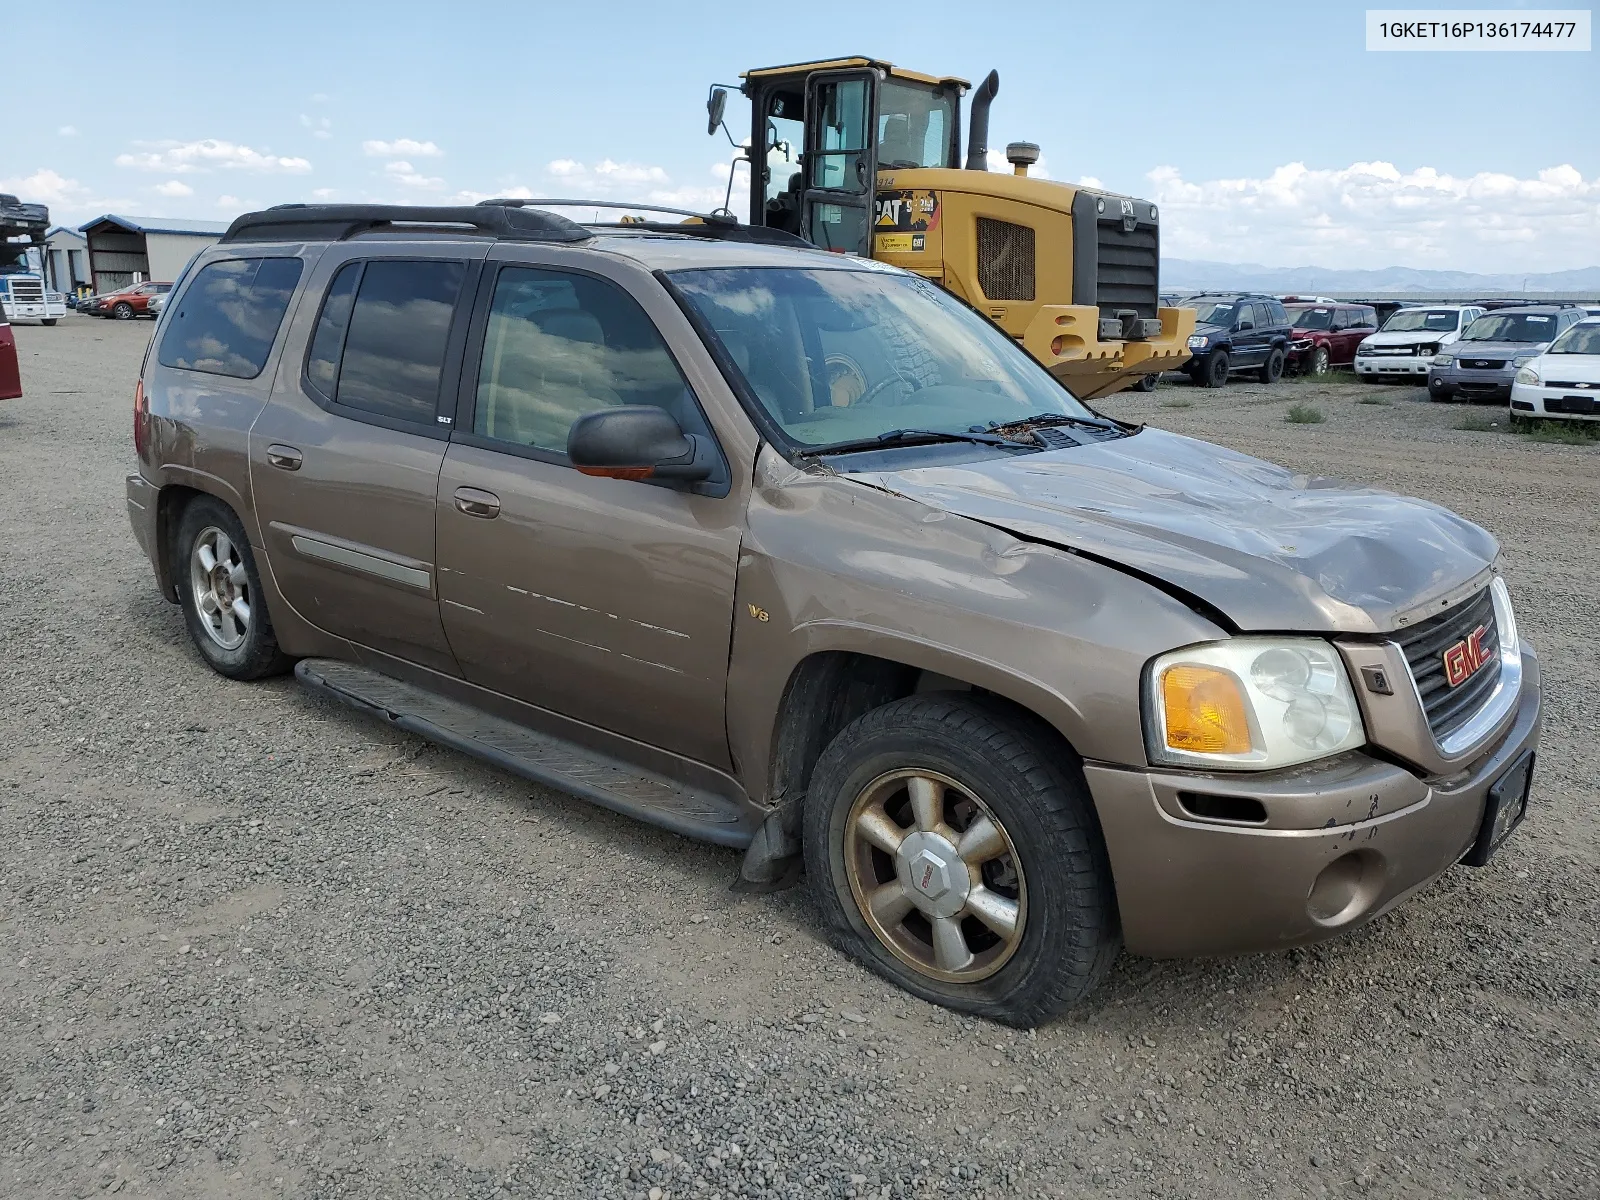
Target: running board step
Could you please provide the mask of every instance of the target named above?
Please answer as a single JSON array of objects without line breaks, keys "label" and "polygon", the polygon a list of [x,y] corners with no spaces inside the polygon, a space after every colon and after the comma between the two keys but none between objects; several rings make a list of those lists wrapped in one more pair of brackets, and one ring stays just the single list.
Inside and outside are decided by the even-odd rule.
[{"label": "running board step", "polygon": [[429,690],[352,663],[326,659],[302,659],[294,670],[302,684],[393,725],[486,761],[528,779],[565,791],[604,807],[691,838],[741,848],[750,843],[755,827],[736,800],[708,791],[684,786],[551,735],[543,734]]}]

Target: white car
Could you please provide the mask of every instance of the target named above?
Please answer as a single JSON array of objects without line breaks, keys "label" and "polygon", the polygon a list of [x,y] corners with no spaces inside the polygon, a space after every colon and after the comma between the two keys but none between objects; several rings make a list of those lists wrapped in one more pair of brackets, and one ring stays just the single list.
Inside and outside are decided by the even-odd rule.
[{"label": "white car", "polygon": [[1369,382],[1409,380],[1416,383],[1426,383],[1433,358],[1440,348],[1456,341],[1471,322],[1486,311],[1480,306],[1428,305],[1400,309],[1391,315],[1380,331],[1362,340],[1354,358],[1357,377]]},{"label": "white car", "polygon": [[1590,317],[1572,326],[1556,338],[1544,353],[1517,371],[1512,388],[1510,406],[1513,413],[1533,418],[1600,420],[1600,317]]}]

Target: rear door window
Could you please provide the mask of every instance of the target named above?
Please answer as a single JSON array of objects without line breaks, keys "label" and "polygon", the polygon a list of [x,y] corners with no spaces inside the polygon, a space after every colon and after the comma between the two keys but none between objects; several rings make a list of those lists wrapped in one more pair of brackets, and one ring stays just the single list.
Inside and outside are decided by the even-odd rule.
[{"label": "rear door window", "polygon": [[333,280],[323,304],[307,361],[307,381],[330,402],[386,419],[434,425],[450,329],[466,271],[465,263],[439,260],[378,260],[344,265]]},{"label": "rear door window", "polygon": [[254,378],[263,371],[301,272],[301,260],[290,257],[219,260],[206,265],[184,291],[175,312],[170,314],[157,357],[162,366],[240,378]]}]

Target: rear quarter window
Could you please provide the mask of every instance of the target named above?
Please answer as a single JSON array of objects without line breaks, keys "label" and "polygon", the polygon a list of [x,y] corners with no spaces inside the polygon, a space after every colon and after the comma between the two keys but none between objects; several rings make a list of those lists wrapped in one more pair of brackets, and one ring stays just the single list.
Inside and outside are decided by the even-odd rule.
[{"label": "rear quarter window", "polygon": [[221,260],[207,264],[184,291],[175,311],[169,313],[157,360],[166,367],[246,379],[258,376],[265,366],[303,267],[299,258],[274,257]]}]

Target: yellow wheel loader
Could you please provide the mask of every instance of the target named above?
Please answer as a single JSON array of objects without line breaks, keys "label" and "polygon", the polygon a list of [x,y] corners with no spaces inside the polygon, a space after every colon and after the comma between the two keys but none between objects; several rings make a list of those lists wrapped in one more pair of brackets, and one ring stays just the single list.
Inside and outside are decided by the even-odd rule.
[{"label": "yellow wheel loader", "polygon": [[[1188,361],[1195,310],[1159,307],[1159,215],[1154,203],[1028,176],[1040,148],[1027,142],[1005,148],[1014,174],[988,172],[988,115],[1000,81],[993,70],[973,94],[965,160],[962,154],[961,99],[971,86],[959,78],[928,76],[862,56],[746,71],[739,89],[751,103],[749,224],[792,232],[825,249],[879,259],[933,279],[999,324],[1082,399],[1109,394]],[[728,87],[713,85],[708,100],[709,132],[723,129]]]}]

